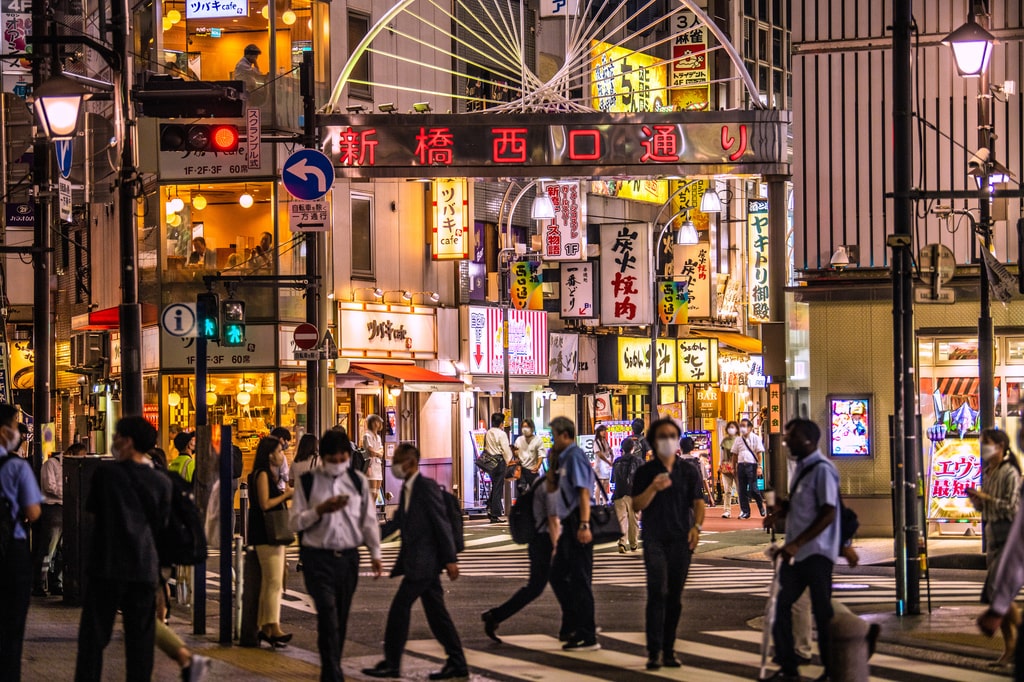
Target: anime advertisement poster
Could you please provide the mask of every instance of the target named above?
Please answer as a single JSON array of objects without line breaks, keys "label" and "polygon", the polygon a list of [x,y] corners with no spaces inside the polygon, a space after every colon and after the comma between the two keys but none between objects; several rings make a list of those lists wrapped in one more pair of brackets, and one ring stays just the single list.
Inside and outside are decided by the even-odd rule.
[{"label": "anime advertisement poster", "polygon": [[979,520],[981,515],[971,502],[967,495],[967,490],[980,486],[982,469],[981,464],[978,439],[962,439],[954,437],[935,444],[928,473],[927,488],[928,501],[927,508],[927,520],[942,521]]},{"label": "anime advertisement poster", "polygon": [[868,457],[873,455],[871,435],[870,412],[870,396],[829,396],[829,425],[830,429],[829,446],[829,455],[833,457],[852,456]]}]

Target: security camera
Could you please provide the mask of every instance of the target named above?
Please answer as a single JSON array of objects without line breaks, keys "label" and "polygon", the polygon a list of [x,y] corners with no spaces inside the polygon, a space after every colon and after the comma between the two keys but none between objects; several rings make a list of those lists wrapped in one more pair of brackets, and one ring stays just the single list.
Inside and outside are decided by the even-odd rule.
[{"label": "security camera", "polygon": [[984,165],[989,161],[990,151],[988,148],[981,148],[971,156],[968,162],[968,172],[976,172],[981,170]]}]

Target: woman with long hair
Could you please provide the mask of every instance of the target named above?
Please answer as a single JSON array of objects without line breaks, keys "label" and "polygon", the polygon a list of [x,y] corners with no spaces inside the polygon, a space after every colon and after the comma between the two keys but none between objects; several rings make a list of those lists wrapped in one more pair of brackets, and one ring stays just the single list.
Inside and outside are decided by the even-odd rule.
[{"label": "woman with long hair", "polygon": [[262,574],[260,589],[258,623],[260,627],[259,640],[268,642],[272,647],[282,647],[293,638],[291,634],[284,633],[280,626],[280,616],[285,558],[285,546],[271,543],[265,522],[265,513],[286,508],[286,503],[292,496],[294,488],[286,488],[285,492],[278,494],[278,472],[284,460],[282,445],[278,438],[264,437],[258,443],[252,472],[248,483],[254,502],[249,509],[249,543],[255,547]]},{"label": "woman with long hair", "polygon": [[[1009,437],[1003,430],[987,429],[981,433],[981,456],[984,468],[982,476],[982,486],[980,491],[976,488],[968,490],[968,494],[975,507],[981,511],[985,534],[987,575],[981,597],[982,603],[990,605],[992,586],[1002,553],[1007,541],[1011,526],[1018,509],[1021,480],[1021,468],[1016,456],[1011,450]],[[1020,614],[1012,602],[1002,621],[1001,628],[1004,639],[1004,654],[994,665],[1007,665],[1013,661]]]},{"label": "woman with long hair", "polygon": [[611,499],[611,493],[609,483],[611,476],[614,454],[607,438],[607,426],[602,424],[595,428],[594,464],[597,481],[597,485],[603,499],[607,504]]},{"label": "woman with long hair", "polygon": [[372,497],[375,501],[383,481],[384,459],[384,449],[381,434],[383,430],[384,423],[382,418],[374,413],[366,418],[366,430],[361,437],[361,447],[366,453],[369,463],[369,467],[366,473]]},{"label": "woman with long hair", "polygon": [[722,496],[724,511],[721,518],[731,518],[731,509],[734,498],[738,498],[738,493],[736,477],[736,458],[732,453],[732,449],[739,431],[739,424],[735,421],[729,421],[726,425],[725,434],[720,446],[720,460],[719,471],[722,490]]},{"label": "woman with long hair", "polygon": [[318,440],[315,435],[307,433],[301,437],[296,449],[296,453],[291,466],[290,471],[291,482],[293,487],[297,485],[302,474],[307,472],[319,465],[319,455]]}]

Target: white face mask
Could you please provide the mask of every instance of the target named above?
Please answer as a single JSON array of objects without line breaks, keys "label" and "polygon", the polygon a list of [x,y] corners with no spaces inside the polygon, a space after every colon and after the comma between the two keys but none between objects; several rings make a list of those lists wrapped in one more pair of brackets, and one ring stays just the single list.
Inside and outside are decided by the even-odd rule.
[{"label": "white face mask", "polygon": [[392,463],[392,472],[395,477],[402,479],[406,479],[406,473],[404,467],[401,463]]},{"label": "white face mask", "polygon": [[339,476],[346,472],[349,466],[349,462],[347,460],[343,462],[330,462],[324,461],[322,464],[323,469],[331,476]]},{"label": "white face mask", "polygon": [[659,438],[656,442],[657,453],[660,458],[665,459],[674,457],[678,448],[678,444],[674,438]]},{"label": "white face mask", "polygon": [[727,430],[727,434],[731,436],[732,436],[736,435],[737,431],[735,427],[729,427]]},{"label": "white face mask", "polygon": [[740,429],[740,434],[743,435],[747,435],[749,432],[749,428],[745,426],[741,426]]},{"label": "white face mask", "polygon": [[984,460],[990,460],[998,458],[1001,454],[1000,446],[992,444],[983,443],[981,446],[981,455]]},{"label": "white face mask", "polygon": [[528,427],[524,427],[522,430],[522,434],[526,437],[528,437],[532,435],[532,429]]}]

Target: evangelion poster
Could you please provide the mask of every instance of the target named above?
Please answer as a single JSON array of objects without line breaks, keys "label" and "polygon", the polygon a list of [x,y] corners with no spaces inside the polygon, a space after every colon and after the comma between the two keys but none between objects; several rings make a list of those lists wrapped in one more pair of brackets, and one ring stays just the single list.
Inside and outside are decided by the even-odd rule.
[{"label": "evangelion poster", "polygon": [[981,485],[981,468],[978,439],[964,439],[953,437],[934,445],[927,483],[928,495],[927,520],[944,521],[977,520],[981,519],[981,514],[973,505],[967,495],[967,490]]}]

